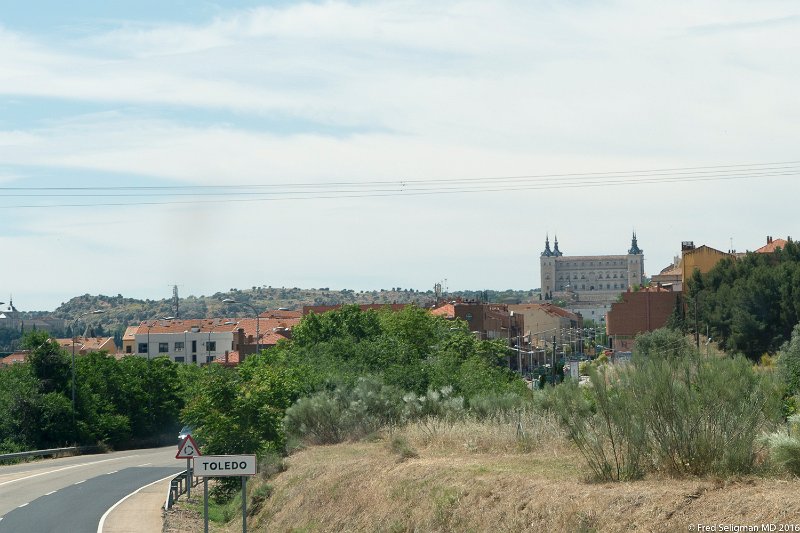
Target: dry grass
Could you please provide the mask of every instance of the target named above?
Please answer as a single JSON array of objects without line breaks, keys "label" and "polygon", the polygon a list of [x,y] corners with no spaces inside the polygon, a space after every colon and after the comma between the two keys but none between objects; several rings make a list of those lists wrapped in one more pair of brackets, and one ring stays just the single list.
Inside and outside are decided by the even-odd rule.
[{"label": "dry grass", "polygon": [[526,453],[539,449],[572,449],[554,415],[532,411],[523,411],[510,417],[498,416],[487,420],[479,421],[472,419],[459,420],[451,423],[446,423],[440,420],[425,420],[412,423],[400,428],[397,432],[408,440],[414,447],[423,448],[432,453],[442,453],[447,454],[467,452],[481,454],[505,454]]},{"label": "dry grass", "polygon": [[[373,442],[308,448],[288,458],[289,469],[269,481],[275,490],[258,515],[250,518],[249,531],[307,532],[550,531],[687,531],[690,524],[724,524],[800,523],[800,503],[795,496],[800,485],[797,481],[749,478],[735,481],[650,479],[633,483],[588,484],[580,455],[567,442],[554,422],[546,417],[523,419],[521,439],[517,437],[518,421],[464,422],[432,428],[429,424],[413,424]],[[402,438],[419,456],[401,456],[392,450],[391,441]],[[212,531],[240,532],[241,520]],[[189,523],[168,531],[202,531],[202,523],[196,523],[194,530]]]}]

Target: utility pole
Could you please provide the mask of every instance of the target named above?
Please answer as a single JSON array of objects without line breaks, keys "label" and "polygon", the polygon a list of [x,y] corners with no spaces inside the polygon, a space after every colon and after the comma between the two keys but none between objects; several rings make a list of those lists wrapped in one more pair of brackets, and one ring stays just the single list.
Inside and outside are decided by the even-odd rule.
[{"label": "utility pole", "polygon": [[553,348],[552,365],[551,372],[552,378],[552,382],[555,386],[555,381],[556,375],[555,371],[556,361],[556,348],[557,344],[556,339],[556,335],[553,335]]}]

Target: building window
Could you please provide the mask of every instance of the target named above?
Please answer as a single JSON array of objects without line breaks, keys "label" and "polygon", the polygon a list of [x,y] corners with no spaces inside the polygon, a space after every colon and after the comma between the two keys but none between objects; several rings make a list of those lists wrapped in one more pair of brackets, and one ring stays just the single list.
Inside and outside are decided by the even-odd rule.
[{"label": "building window", "polygon": [[207,341],[206,344],[206,351],[216,351],[216,341]]},{"label": "building window", "polygon": [[139,343],[138,346],[138,352],[136,353],[146,353],[148,352],[148,348],[147,343]]},{"label": "building window", "polygon": [[195,340],[193,340],[191,345],[192,353],[196,353],[197,351],[197,341]]},{"label": "building window", "polygon": [[126,353],[132,353],[132,348],[129,344],[127,347],[126,345]]},{"label": "building window", "polygon": [[174,359],[175,362],[178,363],[183,363],[185,360],[183,356],[176,356]]},{"label": "building window", "polygon": [[175,351],[176,352],[183,352],[184,350],[184,341],[178,341],[177,343],[176,341],[174,347]]},{"label": "building window", "polygon": [[215,360],[215,356],[206,356],[206,363],[210,363],[214,361]]},{"label": "building window", "polygon": [[169,346],[167,342],[159,342],[158,347],[158,352],[161,353],[168,353],[169,351]]}]

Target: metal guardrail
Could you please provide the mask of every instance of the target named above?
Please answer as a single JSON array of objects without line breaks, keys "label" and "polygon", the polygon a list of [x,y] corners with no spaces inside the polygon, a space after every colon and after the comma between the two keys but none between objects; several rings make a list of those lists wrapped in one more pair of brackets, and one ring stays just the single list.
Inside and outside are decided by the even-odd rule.
[{"label": "metal guardrail", "polygon": [[[165,501],[164,510],[170,510],[174,503],[178,500],[179,496],[187,492],[188,481],[187,480],[188,471],[184,470],[172,478]],[[199,477],[192,476],[192,488],[198,485],[200,481]]]},{"label": "metal guardrail", "polygon": [[62,453],[77,453],[81,450],[77,447],[68,447],[66,448],[59,448],[10,453],[6,454],[0,454],[0,462],[8,460],[24,458],[56,455]]}]

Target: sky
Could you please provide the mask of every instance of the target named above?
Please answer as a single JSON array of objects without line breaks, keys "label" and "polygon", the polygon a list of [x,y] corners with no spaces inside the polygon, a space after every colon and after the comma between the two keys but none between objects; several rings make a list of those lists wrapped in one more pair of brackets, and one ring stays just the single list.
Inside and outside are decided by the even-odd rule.
[{"label": "sky", "polygon": [[800,191],[800,6],[794,1],[437,1],[299,2],[139,0],[135,2],[0,0],[0,299],[22,310],[52,310],[74,296],[89,293],[153,299],[169,298],[176,283],[182,297],[259,286],[370,290],[395,287],[429,290],[439,281],[450,289],[531,289],[540,287],[539,258],[548,235],[566,255],[625,254],[635,230],[649,276],[670,265],[685,240],[723,250],[755,250],[772,237],[800,236],[796,208]]}]

